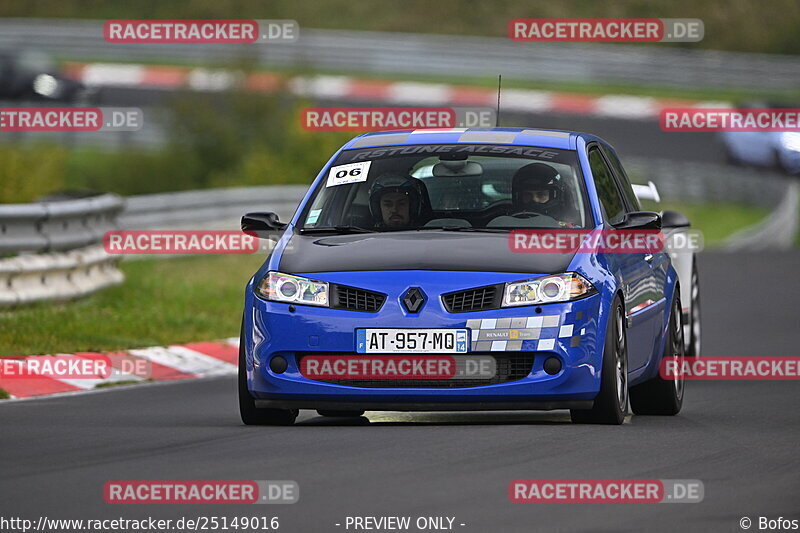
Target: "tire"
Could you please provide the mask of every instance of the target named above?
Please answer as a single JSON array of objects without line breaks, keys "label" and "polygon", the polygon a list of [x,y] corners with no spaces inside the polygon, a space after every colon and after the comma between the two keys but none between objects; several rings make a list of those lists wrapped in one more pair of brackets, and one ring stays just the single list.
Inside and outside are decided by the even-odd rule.
[{"label": "tire", "polygon": [[688,357],[700,357],[701,353],[701,309],[700,294],[699,277],[695,258],[692,269],[691,289],[691,312],[688,326],[689,334],[689,338],[686,344],[686,351],[685,355]]},{"label": "tire", "polygon": [[245,353],[244,329],[243,324],[240,335],[239,354],[238,377],[238,394],[240,414],[242,421],[245,425],[278,425],[283,426],[292,425],[295,421],[299,413],[296,409],[291,410],[256,408],[255,402],[248,389],[247,384],[247,379]]},{"label": "tire", "polygon": [[776,148],[773,151],[773,164],[772,166],[776,171],[786,173],[787,171],[786,166],[784,165],[780,150]]},{"label": "tire", "polygon": [[350,411],[344,410],[317,410],[317,412],[320,416],[329,417],[358,417],[362,416],[366,412],[363,410],[354,410]]},{"label": "tire", "polygon": [[623,308],[619,297],[615,297],[612,303],[610,316],[606,332],[601,373],[601,383],[600,390],[591,409],[571,409],[570,413],[572,422],[577,423],[621,425],[627,413],[628,401],[628,378],[627,343]]},{"label": "tire", "polygon": [[[646,382],[631,388],[630,395],[632,411],[637,415],[663,415],[670,416],[678,414],[682,407],[684,395],[685,381],[682,375],[671,380],[664,380],[660,374]],[[665,342],[663,358],[676,358],[684,356],[684,347],[681,306],[677,287],[676,286]]]}]

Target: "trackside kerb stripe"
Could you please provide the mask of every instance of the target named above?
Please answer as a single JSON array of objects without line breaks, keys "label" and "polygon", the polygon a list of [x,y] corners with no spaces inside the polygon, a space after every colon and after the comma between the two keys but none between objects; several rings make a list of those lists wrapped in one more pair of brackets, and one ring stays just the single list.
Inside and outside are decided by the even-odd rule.
[{"label": "trackside kerb stripe", "polygon": [[[21,378],[0,375],[0,387],[10,395],[12,399],[21,399],[55,394],[88,392],[95,389],[97,385],[122,381],[142,382],[148,379],[155,381],[165,381],[224,375],[236,375],[238,360],[238,338],[231,338],[218,342],[202,342],[164,347],[155,347],[105,353],[87,352],[80,352],[73,354],[57,354],[63,358],[76,358],[93,360],[114,356],[110,358],[113,370],[110,376],[85,379],[61,378],[39,375]],[[120,368],[123,358],[148,360],[150,373],[148,377],[122,372]],[[44,356],[13,356],[2,358],[24,366],[27,358]]]},{"label": "trackside kerb stripe", "polygon": [[[29,378],[9,378],[0,376],[0,387],[12,396],[16,398],[22,398],[61,393],[82,390],[70,384],[49,377],[41,376],[37,376]],[[25,365],[24,360],[20,360],[17,364]]]},{"label": "trackside kerb stripe", "polygon": [[163,365],[175,368],[185,373],[191,374],[197,377],[225,373],[232,366],[216,359],[192,350],[187,349],[180,346],[171,346],[169,347],[159,347],[131,350],[129,351],[135,355],[140,356]]},{"label": "trackside kerb stripe", "polygon": [[[295,94],[304,96],[396,105],[415,105],[434,106],[447,105],[496,106],[496,89],[420,82],[398,82],[325,75],[287,78],[269,73],[256,73],[248,75],[241,80],[233,75],[215,76],[216,73],[230,74],[226,70],[217,71],[176,66],[125,65],[106,63],[84,64],[72,63],[67,66],[67,72],[91,86],[154,87],[165,89],[185,87],[196,90],[218,90],[220,81],[231,84],[242,83],[245,88],[256,91],[273,92],[285,87]],[[583,114],[630,119],[657,118],[661,109],[672,107],[712,107],[731,108],[730,102],[705,102],[627,95],[588,95],[576,93],[564,93],[527,89],[507,89],[502,91],[501,108],[510,111],[555,112]]]},{"label": "trackside kerb stripe", "polygon": [[[122,380],[116,376],[112,373],[108,378],[97,374],[95,378],[87,378],[79,379],[64,377],[54,378],[61,382],[71,385],[79,389],[87,390],[94,389],[96,385]],[[82,359],[94,360],[101,359],[103,355],[94,354],[90,356],[82,356],[67,354],[59,354],[60,358],[67,360]],[[136,379],[135,376],[131,376],[127,379]]]},{"label": "trackside kerb stripe", "polygon": [[363,98],[367,99],[383,101],[389,98],[391,86],[392,86],[394,82],[376,81],[365,80],[358,83],[351,84],[349,97],[359,99]]},{"label": "trackside kerb stripe", "polygon": [[192,343],[184,345],[187,348],[200,353],[210,356],[233,365],[238,365],[238,347],[230,345],[211,342],[200,342],[198,343]]},{"label": "trackside kerb stripe", "polygon": [[[150,371],[149,378],[156,381],[169,380],[191,379],[195,377],[193,374],[182,372],[172,367],[166,366],[153,361],[149,361]],[[112,352],[106,355],[119,356],[123,356],[134,359],[139,359],[147,361],[148,359],[136,356],[128,352],[121,351],[119,352]],[[121,363],[120,361],[112,358],[112,364],[117,368]],[[75,355],[85,355],[86,353],[80,352]]]}]

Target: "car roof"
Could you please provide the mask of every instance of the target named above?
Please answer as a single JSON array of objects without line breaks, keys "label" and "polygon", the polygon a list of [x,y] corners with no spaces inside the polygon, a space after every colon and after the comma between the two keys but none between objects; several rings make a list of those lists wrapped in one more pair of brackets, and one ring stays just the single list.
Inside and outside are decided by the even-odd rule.
[{"label": "car roof", "polygon": [[382,131],[366,133],[351,140],[342,147],[343,150],[384,146],[435,144],[501,144],[575,150],[578,138],[583,138],[585,142],[596,141],[608,146],[605,141],[593,135],[571,131],[527,128],[494,127],[496,128],[458,128],[426,129],[395,131]]}]

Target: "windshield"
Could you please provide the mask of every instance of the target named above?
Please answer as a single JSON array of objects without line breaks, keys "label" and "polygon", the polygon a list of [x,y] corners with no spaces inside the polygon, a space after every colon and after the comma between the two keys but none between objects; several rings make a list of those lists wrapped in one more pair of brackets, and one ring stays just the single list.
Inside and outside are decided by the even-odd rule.
[{"label": "windshield", "polygon": [[518,228],[586,228],[589,224],[584,191],[575,151],[516,146],[453,144],[449,145],[420,145],[364,149],[343,151],[332,166],[326,178],[319,185],[312,202],[303,213],[300,226],[303,231],[385,231],[439,229],[471,231],[500,231]]}]

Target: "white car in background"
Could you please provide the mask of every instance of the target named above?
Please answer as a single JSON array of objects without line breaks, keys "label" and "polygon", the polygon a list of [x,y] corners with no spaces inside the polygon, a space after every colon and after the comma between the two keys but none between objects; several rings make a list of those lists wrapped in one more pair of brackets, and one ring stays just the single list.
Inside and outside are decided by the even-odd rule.
[{"label": "white car in background", "polygon": [[[699,280],[695,253],[686,251],[674,251],[669,254],[679,277],[680,283],[684,330],[685,354],[690,357],[699,357],[701,352],[701,314]],[[691,225],[689,219],[682,214],[675,211],[662,211],[662,230],[665,234],[665,241],[675,234],[689,231]],[[660,203],[661,199],[654,182],[648,182],[648,185],[632,185],[634,192],[639,200],[647,200]]]},{"label": "white car in background", "polygon": [[[777,168],[791,174],[800,174],[800,131],[781,132],[761,131],[754,132],[720,132],[720,138],[724,146],[728,162],[737,165],[751,165],[761,167]],[[745,109],[793,109],[799,107],[795,105],[772,104],[761,102],[750,102],[741,107]]]}]

